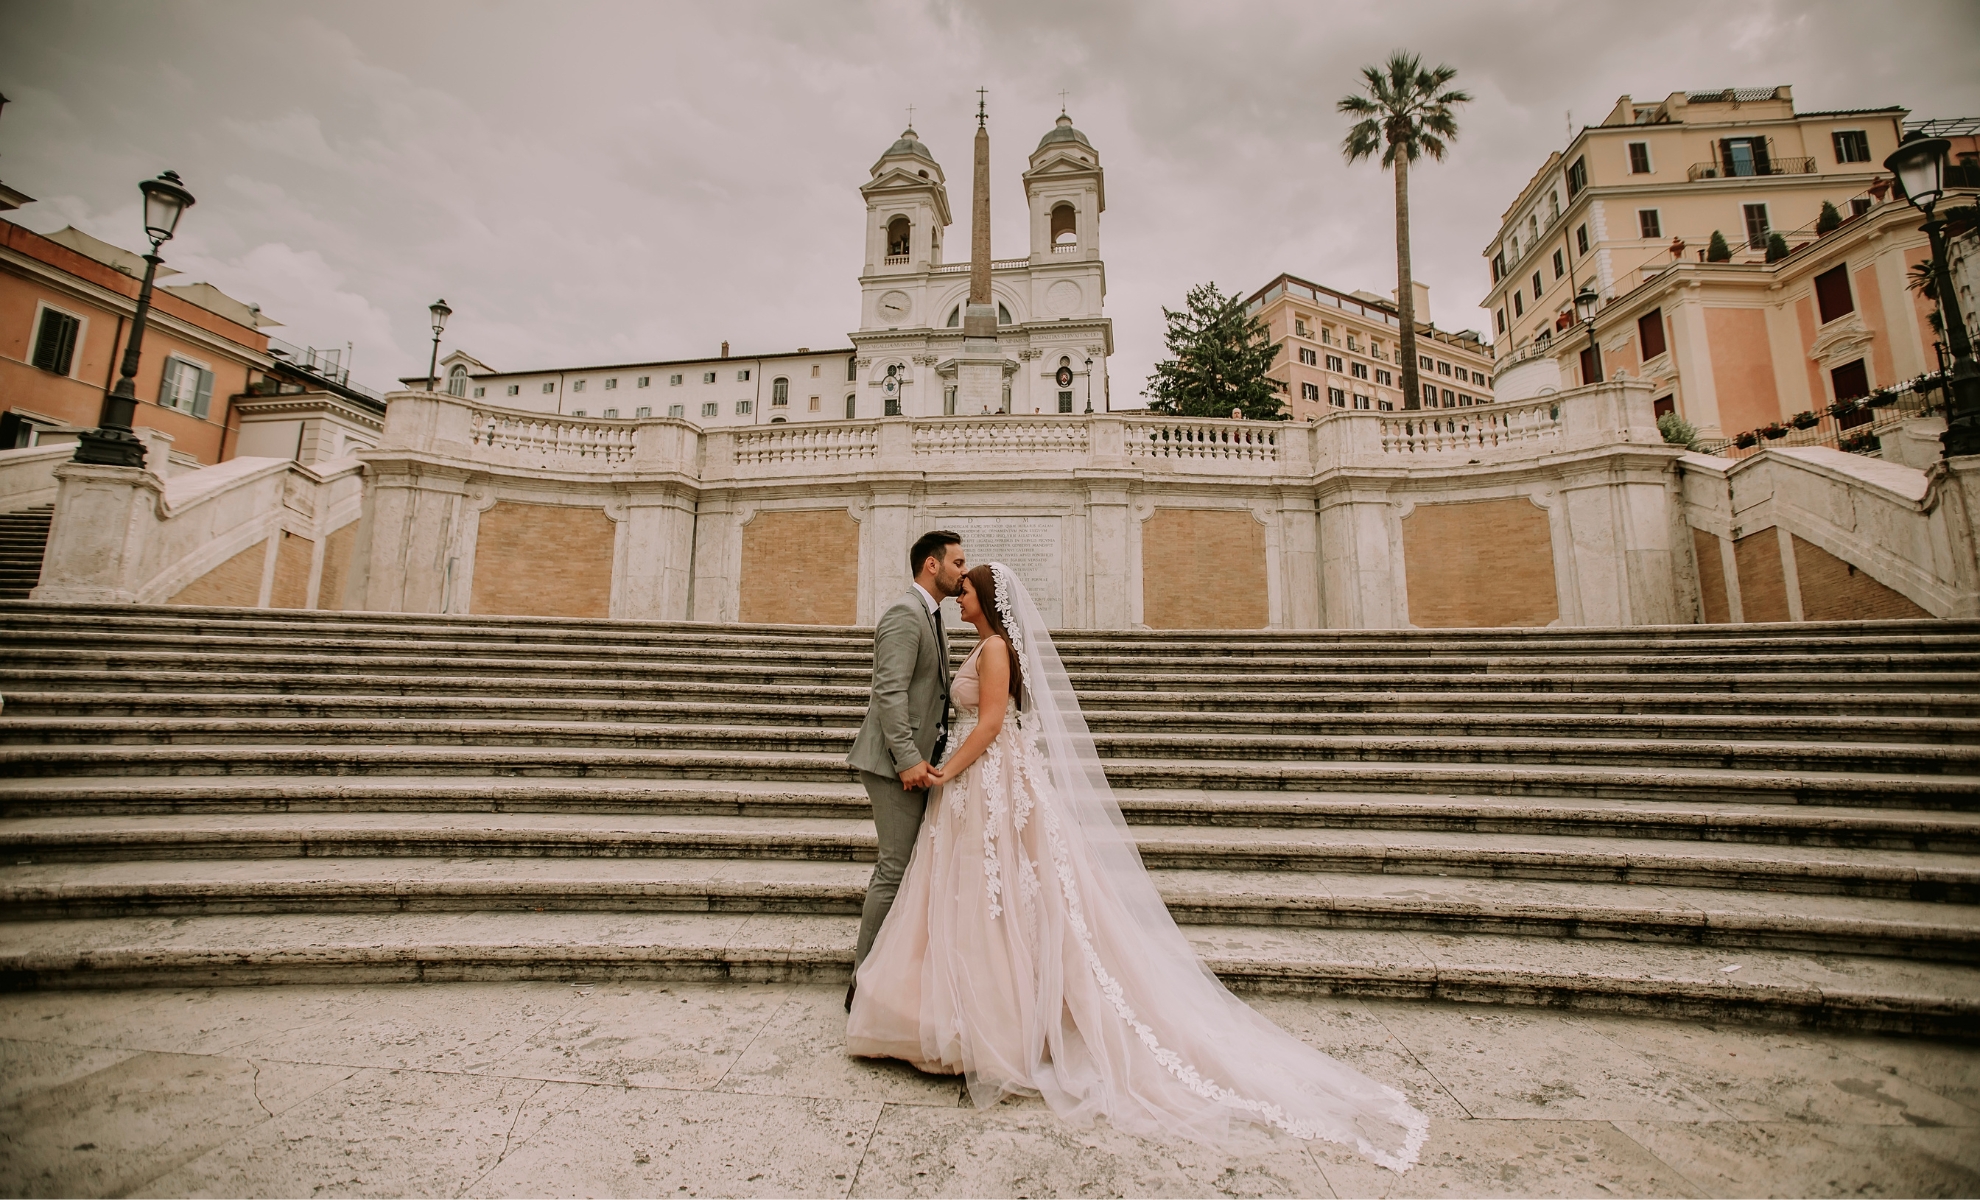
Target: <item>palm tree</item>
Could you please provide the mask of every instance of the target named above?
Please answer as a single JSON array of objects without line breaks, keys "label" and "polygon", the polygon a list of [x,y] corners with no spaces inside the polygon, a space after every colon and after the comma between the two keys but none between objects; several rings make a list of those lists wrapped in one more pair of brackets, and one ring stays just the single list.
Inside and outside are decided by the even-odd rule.
[{"label": "palm tree", "polygon": [[1441,162],[1458,129],[1451,107],[1473,99],[1466,91],[1445,89],[1457,72],[1446,64],[1424,70],[1418,56],[1397,49],[1384,65],[1362,68],[1368,94],[1348,94],[1336,104],[1339,112],[1358,118],[1341,146],[1349,165],[1381,152],[1380,164],[1394,171],[1398,283],[1397,300],[1401,329],[1400,350],[1405,408],[1420,407],[1408,217],[1408,164],[1425,154]]}]

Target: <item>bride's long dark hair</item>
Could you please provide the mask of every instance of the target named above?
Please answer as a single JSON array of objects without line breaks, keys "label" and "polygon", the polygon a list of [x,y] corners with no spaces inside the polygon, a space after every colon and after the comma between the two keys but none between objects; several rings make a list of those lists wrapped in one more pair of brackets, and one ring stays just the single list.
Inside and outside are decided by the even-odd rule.
[{"label": "bride's long dark hair", "polygon": [[998,589],[993,568],[988,563],[971,568],[965,576],[972,586],[992,631],[1006,642],[1010,667],[1009,689],[1014,705],[1022,710],[1022,670],[1014,644],[1006,627],[998,603]]}]

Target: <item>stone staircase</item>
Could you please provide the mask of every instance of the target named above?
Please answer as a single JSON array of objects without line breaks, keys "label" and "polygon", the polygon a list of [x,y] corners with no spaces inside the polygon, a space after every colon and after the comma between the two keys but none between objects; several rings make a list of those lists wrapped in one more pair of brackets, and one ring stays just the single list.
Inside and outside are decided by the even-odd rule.
[{"label": "stone staircase", "polygon": [[0,600],[25,599],[39,581],[53,514],[53,504],[0,514]]},{"label": "stone staircase", "polygon": [[[1150,870],[1207,961],[1237,987],[1574,1007],[1925,1033],[1970,1033],[1980,1015],[1980,621],[1646,629],[1246,633],[1064,633],[1060,644]],[[863,712],[871,635],[860,630],[140,607],[75,608],[0,602],[0,978],[10,988],[515,978],[844,979],[873,846],[864,795],[840,761]]]}]

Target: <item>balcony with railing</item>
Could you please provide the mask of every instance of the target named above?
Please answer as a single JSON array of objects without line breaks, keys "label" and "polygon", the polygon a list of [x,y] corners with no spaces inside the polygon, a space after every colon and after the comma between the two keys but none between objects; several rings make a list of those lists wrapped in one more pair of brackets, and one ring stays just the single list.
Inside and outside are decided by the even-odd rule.
[{"label": "balcony with railing", "polygon": [[1693,164],[1688,170],[1688,180],[1693,182],[1710,179],[1806,174],[1815,173],[1815,159],[1811,157],[1769,158],[1729,163],[1710,161]]},{"label": "balcony with railing", "polygon": [[268,340],[268,352],[270,356],[301,373],[338,388],[353,392],[382,406],[384,402],[383,395],[350,380],[347,353],[343,350],[298,346],[272,336]]}]

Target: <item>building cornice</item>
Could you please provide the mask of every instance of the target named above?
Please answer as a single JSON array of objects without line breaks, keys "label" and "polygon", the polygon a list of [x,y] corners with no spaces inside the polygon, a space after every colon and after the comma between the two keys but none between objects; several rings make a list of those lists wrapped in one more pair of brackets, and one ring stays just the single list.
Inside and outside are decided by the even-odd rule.
[{"label": "building cornice", "polygon": [[[0,266],[33,279],[42,285],[74,297],[78,302],[95,305],[127,318],[135,316],[137,299],[81,278],[52,265],[0,246]],[[189,322],[154,303],[147,315],[147,327],[161,329],[182,340],[198,345],[265,371],[273,369],[275,361],[266,353]]]}]

